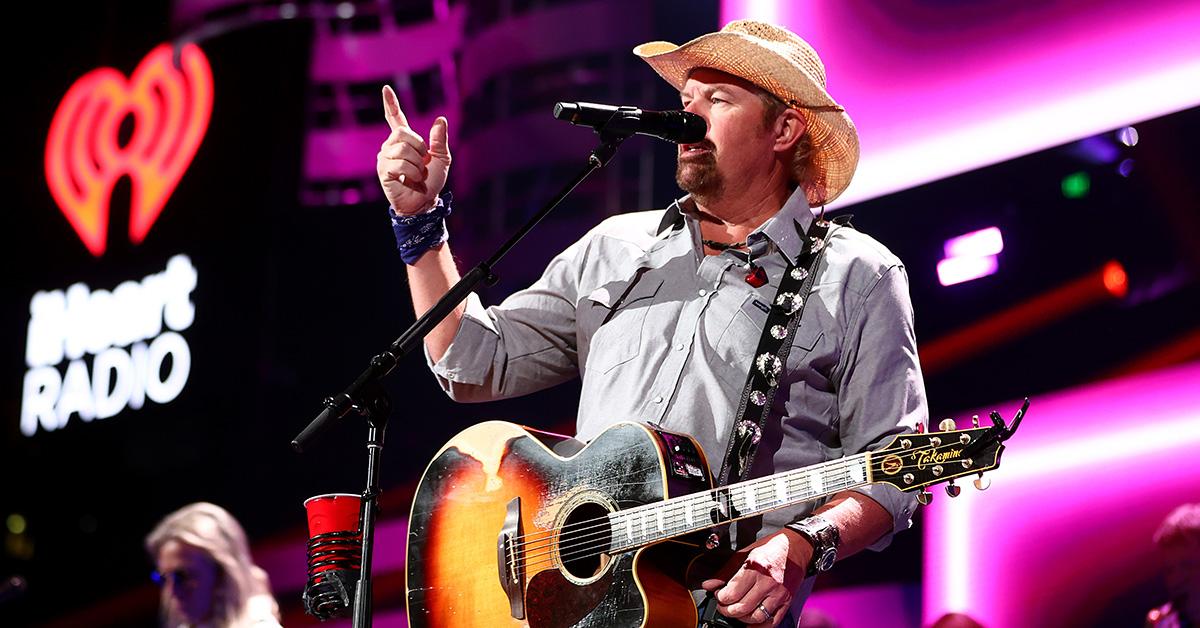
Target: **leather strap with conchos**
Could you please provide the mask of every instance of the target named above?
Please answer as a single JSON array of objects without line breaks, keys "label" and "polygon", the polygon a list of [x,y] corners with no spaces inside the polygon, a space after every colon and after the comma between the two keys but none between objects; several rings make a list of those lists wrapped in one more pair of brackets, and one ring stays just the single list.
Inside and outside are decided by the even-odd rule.
[{"label": "leather strap with conchos", "polygon": [[772,403],[792,345],[791,341],[798,326],[830,233],[831,223],[815,219],[809,233],[804,234],[805,249],[785,270],[776,295],[773,301],[740,399],[739,406],[722,467],[717,479],[717,486],[725,486],[746,479],[772,407]]}]

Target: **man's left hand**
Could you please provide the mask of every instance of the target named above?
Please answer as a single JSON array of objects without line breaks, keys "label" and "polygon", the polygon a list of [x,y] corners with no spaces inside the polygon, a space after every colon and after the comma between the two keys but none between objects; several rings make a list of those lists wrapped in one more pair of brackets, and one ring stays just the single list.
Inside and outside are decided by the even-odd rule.
[{"label": "man's left hand", "polygon": [[716,578],[705,580],[701,585],[706,591],[715,592],[719,612],[727,617],[740,620],[751,626],[766,627],[777,626],[787,614],[794,592],[802,582],[813,550],[804,537],[786,530],[762,539],[751,547],[732,577],[726,579]]}]

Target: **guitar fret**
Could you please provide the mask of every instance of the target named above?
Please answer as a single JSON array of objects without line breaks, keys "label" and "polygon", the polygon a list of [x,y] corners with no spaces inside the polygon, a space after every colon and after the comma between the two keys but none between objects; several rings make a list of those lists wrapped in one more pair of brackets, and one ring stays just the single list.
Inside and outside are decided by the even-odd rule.
[{"label": "guitar fret", "polygon": [[757,502],[755,494],[755,483],[746,485],[743,493],[745,504],[745,512],[751,512],[757,510]]},{"label": "guitar fret", "polygon": [[656,519],[656,523],[658,532],[664,532],[664,528],[663,515],[662,507],[658,507],[654,509]]},{"label": "guitar fret", "polygon": [[777,503],[782,504],[787,503],[788,499],[788,493],[786,480],[783,478],[779,478],[775,480],[775,491]]},{"label": "guitar fret", "polygon": [[865,482],[865,469],[859,461],[853,461],[848,468],[849,474],[852,482],[856,484]]},{"label": "guitar fret", "polygon": [[809,475],[809,483],[812,488],[814,494],[820,494],[824,492],[824,481],[819,472],[815,470],[807,474]]},{"label": "guitar fret", "polygon": [[692,502],[689,500],[685,502],[684,509],[684,519],[686,524],[690,529],[694,524],[694,517],[692,508],[693,506]]}]

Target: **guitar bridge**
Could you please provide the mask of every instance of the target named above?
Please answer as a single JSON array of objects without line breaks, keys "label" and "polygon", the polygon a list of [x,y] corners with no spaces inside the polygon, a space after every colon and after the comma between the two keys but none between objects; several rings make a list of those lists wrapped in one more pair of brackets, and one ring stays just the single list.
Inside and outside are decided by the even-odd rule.
[{"label": "guitar bridge", "polygon": [[497,562],[501,586],[509,600],[511,616],[515,619],[525,618],[524,597],[524,570],[522,546],[522,530],[520,512],[520,496],[513,498],[507,505],[504,523],[497,540]]}]

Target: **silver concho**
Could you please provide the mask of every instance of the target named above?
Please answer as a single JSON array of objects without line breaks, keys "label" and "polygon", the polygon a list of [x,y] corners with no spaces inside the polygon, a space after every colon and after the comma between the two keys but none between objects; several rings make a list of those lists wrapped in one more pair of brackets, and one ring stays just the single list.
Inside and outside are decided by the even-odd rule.
[{"label": "silver concho", "polygon": [[777,356],[771,353],[763,353],[756,358],[756,366],[761,373],[772,380],[782,371],[782,362]]},{"label": "silver concho", "polygon": [[800,310],[803,304],[803,298],[798,294],[790,292],[785,292],[780,294],[775,301],[776,305],[780,306],[787,315],[791,315]]},{"label": "silver concho", "polygon": [[742,440],[749,436],[751,444],[757,444],[761,438],[761,430],[756,424],[748,420],[743,420],[737,425],[738,439]]},{"label": "silver concho", "polygon": [[808,271],[804,268],[796,267],[791,270],[790,275],[792,279],[799,281],[803,281],[809,275]]},{"label": "silver concho", "polygon": [[817,236],[811,236],[812,245],[811,249],[814,253],[820,250],[824,247],[825,243],[823,239]]},{"label": "silver concho", "polygon": [[755,390],[751,392],[749,398],[751,402],[758,406],[763,406],[766,402],[766,396],[763,392]]},{"label": "silver concho", "polygon": [[776,339],[784,339],[787,335],[787,328],[782,325],[773,325],[770,330],[771,335]]}]

